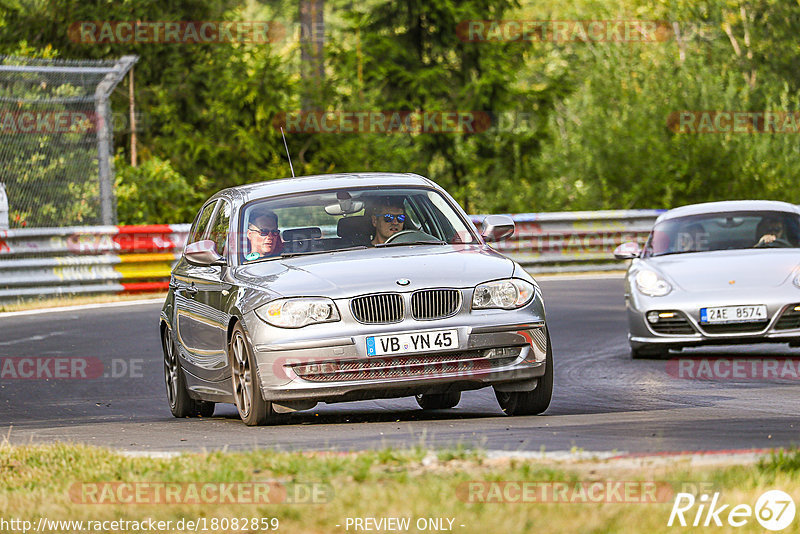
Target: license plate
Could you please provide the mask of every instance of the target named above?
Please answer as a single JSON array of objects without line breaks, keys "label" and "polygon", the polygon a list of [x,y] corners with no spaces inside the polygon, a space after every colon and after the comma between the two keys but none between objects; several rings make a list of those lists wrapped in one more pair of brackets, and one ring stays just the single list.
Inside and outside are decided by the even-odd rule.
[{"label": "license plate", "polygon": [[454,349],[458,349],[458,330],[444,330],[442,331],[419,332],[403,334],[379,336],[370,336],[366,338],[367,356],[376,356],[390,354],[399,354]]},{"label": "license plate", "polygon": [[735,306],[715,307],[701,308],[700,313],[700,320],[701,324],[712,324],[741,323],[767,320],[767,307],[763,305],[755,306]]}]

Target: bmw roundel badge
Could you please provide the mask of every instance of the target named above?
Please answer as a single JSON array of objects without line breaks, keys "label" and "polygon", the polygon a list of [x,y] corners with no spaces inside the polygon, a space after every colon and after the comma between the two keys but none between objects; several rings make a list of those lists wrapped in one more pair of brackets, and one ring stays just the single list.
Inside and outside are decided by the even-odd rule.
[{"label": "bmw roundel badge", "polygon": [[401,286],[406,286],[410,284],[410,280],[403,278],[396,280],[396,283]]}]

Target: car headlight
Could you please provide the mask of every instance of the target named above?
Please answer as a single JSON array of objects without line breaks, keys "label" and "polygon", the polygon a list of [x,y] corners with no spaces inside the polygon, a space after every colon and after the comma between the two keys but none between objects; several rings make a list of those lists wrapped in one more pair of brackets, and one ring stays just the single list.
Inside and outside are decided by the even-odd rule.
[{"label": "car headlight", "polygon": [[796,287],[800,288],[800,272],[798,272],[795,276],[793,280],[793,282]]},{"label": "car headlight", "polygon": [[534,295],[535,291],[534,285],[522,279],[508,279],[506,280],[494,281],[478,285],[474,290],[472,302],[472,309],[486,309],[490,308],[511,309],[519,308],[530,302]]},{"label": "car headlight", "polygon": [[274,326],[285,328],[300,328],[311,324],[340,321],[340,317],[336,305],[330,298],[290,298],[288,299],[278,299],[256,309],[255,312],[259,318]]},{"label": "car headlight", "polygon": [[657,297],[666,295],[673,289],[670,285],[662,276],[655,272],[650,270],[643,270],[636,273],[635,282],[638,290],[645,295]]}]

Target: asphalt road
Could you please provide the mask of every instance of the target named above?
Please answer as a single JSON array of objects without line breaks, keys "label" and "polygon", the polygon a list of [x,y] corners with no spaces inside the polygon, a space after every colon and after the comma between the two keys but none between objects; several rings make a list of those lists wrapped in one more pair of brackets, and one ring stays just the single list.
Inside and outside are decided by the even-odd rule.
[{"label": "asphalt road", "polygon": [[[159,303],[0,318],[0,438],[16,444],[67,441],[136,450],[239,449],[253,448],[354,450],[387,446],[475,446],[491,450],[562,451],[578,448],[587,451],[647,452],[765,448],[800,444],[800,382],[796,379],[690,379],[676,377],[674,361],[631,361],[628,352],[621,279],[542,279],[554,351],[556,378],[552,406],[543,416],[505,417],[498,407],[491,388],[465,393],[455,409],[423,413],[412,398],[324,405],[310,411],[293,413],[285,425],[251,428],[240,423],[233,405],[218,405],[213,419],[173,419],[166,401],[157,328]],[[767,361],[788,356],[800,359],[800,352],[783,344],[696,349],[672,355],[676,358],[732,357]],[[34,371],[13,358],[48,357],[70,358],[60,365],[85,364],[86,379],[57,379],[65,369],[52,366],[35,370],[39,378],[12,377]]]}]

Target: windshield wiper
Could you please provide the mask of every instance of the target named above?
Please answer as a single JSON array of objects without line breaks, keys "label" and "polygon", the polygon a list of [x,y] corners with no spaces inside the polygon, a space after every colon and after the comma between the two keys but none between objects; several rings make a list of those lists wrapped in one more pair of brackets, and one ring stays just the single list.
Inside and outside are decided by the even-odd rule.
[{"label": "windshield wiper", "polygon": [[279,258],[285,258],[299,256],[319,254],[328,253],[332,253],[345,251],[367,249],[367,246],[359,245],[361,246],[356,246],[331,250],[321,250],[298,252],[292,252],[282,253]]},{"label": "windshield wiper", "polygon": [[384,247],[388,247],[408,245],[443,245],[448,243],[440,240],[431,241],[430,239],[426,241],[400,242],[385,243],[377,244],[376,243],[375,248]]}]

